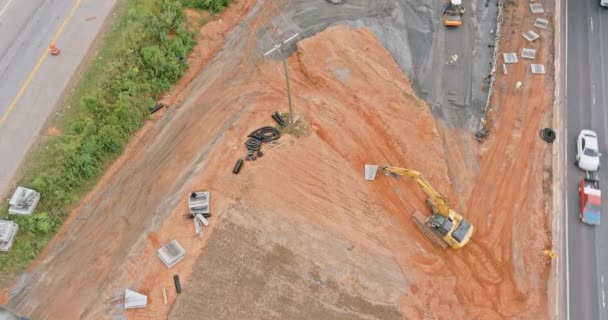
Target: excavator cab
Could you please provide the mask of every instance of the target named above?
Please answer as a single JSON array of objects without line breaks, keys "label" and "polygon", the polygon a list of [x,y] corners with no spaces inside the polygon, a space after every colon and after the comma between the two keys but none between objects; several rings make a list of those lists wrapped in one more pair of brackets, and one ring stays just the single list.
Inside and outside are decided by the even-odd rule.
[{"label": "excavator cab", "polygon": [[465,13],[465,9],[462,4],[462,0],[449,0],[449,1],[444,10],[443,15],[444,25],[447,27],[457,27],[462,25],[462,17]]},{"label": "excavator cab", "polygon": [[443,237],[449,234],[453,227],[454,223],[449,219],[440,215],[435,214],[430,217],[429,216],[428,223],[429,227],[430,227],[437,230],[435,231],[442,237]]}]

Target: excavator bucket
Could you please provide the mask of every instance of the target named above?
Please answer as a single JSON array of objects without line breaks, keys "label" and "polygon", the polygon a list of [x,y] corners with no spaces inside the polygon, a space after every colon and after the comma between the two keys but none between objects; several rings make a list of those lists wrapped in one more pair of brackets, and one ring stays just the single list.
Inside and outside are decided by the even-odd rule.
[{"label": "excavator bucket", "polygon": [[433,243],[443,249],[447,249],[448,245],[443,239],[429,228],[426,224],[427,217],[418,211],[414,211],[412,215],[412,219],[423,234],[423,235]]},{"label": "excavator bucket", "polygon": [[365,173],[365,178],[367,181],[371,181],[375,180],[375,177],[378,169],[378,165],[373,165],[365,164],[365,170],[364,175]]}]

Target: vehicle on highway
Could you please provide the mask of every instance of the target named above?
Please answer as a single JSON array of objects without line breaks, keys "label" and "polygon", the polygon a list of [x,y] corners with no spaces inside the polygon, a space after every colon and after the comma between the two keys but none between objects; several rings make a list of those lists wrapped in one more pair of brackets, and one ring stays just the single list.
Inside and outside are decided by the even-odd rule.
[{"label": "vehicle on highway", "polygon": [[601,153],[599,151],[599,147],[597,134],[593,131],[585,129],[579,133],[577,140],[576,147],[577,145],[576,162],[578,167],[586,171],[594,172],[599,169]]},{"label": "vehicle on highway", "polygon": [[608,7],[608,0],[600,0],[600,5],[604,7]]},{"label": "vehicle on highway", "polygon": [[600,225],[601,207],[601,193],[599,181],[597,177],[587,174],[581,178],[578,190],[579,190],[581,206],[580,210],[579,217],[583,223],[591,225]]}]

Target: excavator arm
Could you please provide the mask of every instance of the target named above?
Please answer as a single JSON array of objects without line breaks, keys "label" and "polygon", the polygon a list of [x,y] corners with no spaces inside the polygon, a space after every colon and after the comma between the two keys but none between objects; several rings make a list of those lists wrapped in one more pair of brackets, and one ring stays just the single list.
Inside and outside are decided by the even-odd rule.
[{"label": "excavator arm", "polygon": [[448,217],[449,213],[449,207],[446,199],[438,192],[433,188],[427,180],[422,177],[421,173],[417,171],[404,168],[394,167],[387,165],[382,166],[382,170],[386,175],[390,175],[398,179],[399,177],[404,176],[408,177],[414,180],[421,188],[429,198],[435,211],[445,217]]},{"label": "excavator arm", "polygon": [[430,183],[423,178],[419,171],[385,165],[380,168],[384,174],[393,176],[398,179],[403,175],[412,179],[418,184],[428,197],[427,202],[432,208],[433,213],[430,217],[426,218],[419,211],[415,211],[412,217],[416,224],[427,238],[440,247],[445,248],[449,245],[453,248],[460,248],[467,244],[472,235],[474,229],[470,222],[449,207],[446,199],[430,185]]}]

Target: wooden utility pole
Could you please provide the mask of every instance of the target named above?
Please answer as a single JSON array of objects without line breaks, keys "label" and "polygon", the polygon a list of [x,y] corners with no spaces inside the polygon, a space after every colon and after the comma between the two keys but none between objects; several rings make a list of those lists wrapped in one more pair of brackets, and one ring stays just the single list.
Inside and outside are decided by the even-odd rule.
[{"label": "wooden utility pole", "polygon": [[284,46],[299,36],[298,32],[284,41],[274,45],[274,48],[264,53],[264,57],[266,57],[278,49],[280,54],[283,61],[284,72],[285,76],[287,93],[288,97],[288,102],[289,112],[290,124],[293,129],[294,125],[294,115],[292,107],[292,102],[289,79],[287,63],[287,58],[285,55]]}]

